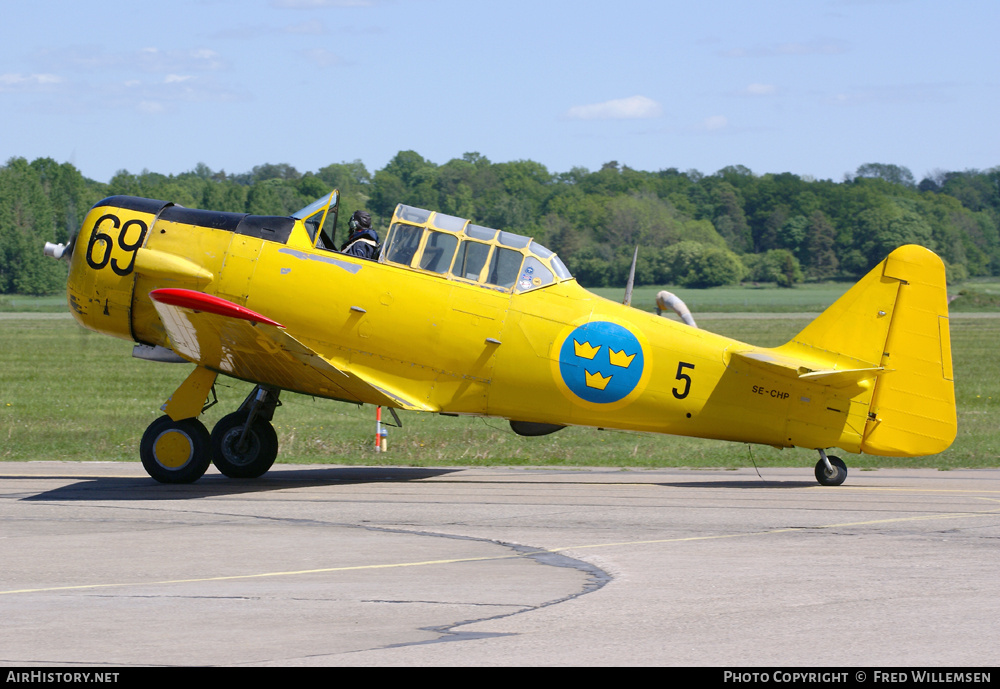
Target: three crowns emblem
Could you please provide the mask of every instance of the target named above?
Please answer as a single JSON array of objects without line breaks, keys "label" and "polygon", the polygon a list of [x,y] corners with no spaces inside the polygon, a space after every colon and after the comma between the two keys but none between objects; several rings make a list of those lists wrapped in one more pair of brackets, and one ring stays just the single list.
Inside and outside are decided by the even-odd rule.
[{"label": "three crowns emblem", "polygon": [[[604,391],[614,375],[603,376],[599,371],[591,372],[585,368],[585,383],[587,387]],[[575,339],[573,341],[575,355],[581,359],[593,360],[603,345],[593,346],[588,342],[580,342]],[[619,368],[628,369],[636,354],[626,354],[625,350],[615,351],[609,347],[609,360],[611,365]]]}]

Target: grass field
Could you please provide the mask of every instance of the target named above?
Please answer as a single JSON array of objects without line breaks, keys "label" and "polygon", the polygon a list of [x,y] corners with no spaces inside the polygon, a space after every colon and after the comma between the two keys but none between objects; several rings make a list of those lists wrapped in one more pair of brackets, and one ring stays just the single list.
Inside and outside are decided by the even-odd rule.
[{"label": "grass field", "polygon": [[[655,312],[655,296],[660,290],[667,289],[682,298],[696,319],[698,313],[819,313],[839,298],[852,285],[848,283],[816,283],[797,286],[793,289],[779,289],[772,286],[763,287],[743,286],[718,287],[706,289],[690,289],[668,286],[648,286],[636,287],[633,292],[632,306],[645,311]],[[621,302],[624,296],[624,288],[595,288],[590,290],[613,301]]]},{"label": "grass field", "polygon": [[65,293],[60,295],[38,297],[14,295],[0,295],[0,313],[41,312],[66,312],[67,306]]},{"label": "grass field", "polygon": [[[664,287],[645,286],[634,288],[632,307],[651,312],[655,311],[655,297],[658,291],[666,289],[681,297],[697,319],[699,313],[818,313],[829,306],[854,284],[845,282],[802,283],[791,289],[781,289],[771,285],[749,285],[695,289],[668,286]],[[949,305],[952,312],[1000,311],[1000,283],[994,279],[979,279],[948,287],[949,295],[955,299]],[[624,288],[595,288],[590,290],[618,303],[624,298]]]},{"label": "grass field", "polygon": [[[69,318],[43,314],[5,314],[0,320],[0,460],[98,460],[137,461],[138,442],[146,426],[161,413],[158,408],[192,369],[189,365],[159,364],[131,359],[131,343],[87,332]],[[402,413],[403,429],[390,428],[388,454],[373,453],[374,409],[285,393],[274,420],[281,445],[278,461],[373,465],[440,466],[496,465],[646,467],[678,466],[731,468],[752,466],[750,454],[758,466],[813,466],[816,453],[665,436],[572,428],[541,438],[522,438],[512,433],[504,421]],[[843,454],[849,466],[859,468],[898,466],[948,468],[1000,466],[1000,363],[994,353],[1000,337],[1000,318],[957,316],[951,322],[959,416],[959,437],[946,453],[910,461]],[[809,319],[793,315],[739,317],[734,315],[699,318],[699,327],[766,347],[780,344],[806,325]],[[251,388],[243,382],[219,379],[219,404],[207,411],[203,419],[208,427],[239,404]]]}]

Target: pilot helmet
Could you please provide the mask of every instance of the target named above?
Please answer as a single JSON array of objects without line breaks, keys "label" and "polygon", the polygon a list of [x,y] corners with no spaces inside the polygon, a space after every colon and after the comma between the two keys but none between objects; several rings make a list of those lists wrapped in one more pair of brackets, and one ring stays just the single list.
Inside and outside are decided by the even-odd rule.
[{"label": "pilot helmet", "polygon": [[371,216],[367,212],[358,210],[354,212],[349,222],[349,228],[352,232],[356,232],[371,228]]}]

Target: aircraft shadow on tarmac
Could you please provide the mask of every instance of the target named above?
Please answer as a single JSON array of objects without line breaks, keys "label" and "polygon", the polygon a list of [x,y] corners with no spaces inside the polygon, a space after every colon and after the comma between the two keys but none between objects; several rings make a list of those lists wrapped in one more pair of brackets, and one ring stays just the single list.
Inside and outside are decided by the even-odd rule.
[{"label": "aircraft shadow on tarmac", "polygon": [[759,489],[820,488],[814,481],[800,481],[788,480],[776,481],[748,479],[744,480],[705,481],[695,482],[658,482],[650,485],[656,485],[664,487],[685,488],[711,488],[718,489],[722,488],[743,489]]},{"label": "aircraft shadow on tarmac", "polygon": [[[83,477],[68,475],[49,476],[44,478],[76,480],[72,483],[23,498],[27,501],[98,501],[117,500],[140,501],[196,499],[308,487],[330,487],[342,484],[405,482],[441,477],[464,469],[388,467],[325,467],[313,469],[286,469],[274,468],[263,477],[255,479],[233,479],[217,474],[207,474],[195,484],[162,484],[146,477]],[[813,481],[747,479],[741,480],[694,481],[657,481],[648,484],[665,488],[712,489],[796,489],[817,487]],[[566,480],[556,480],[551,483],[565,485]],[[599,485],[603,482],[585,481],[589,485]],[[543,481],[531,480],[531,484],[547,483]],[[524,483],[515,479],[512,483]],[[616,479],[608,483],[620,483]]]},{"label": "aircraft shadow on tarmac", "polygon": [[442,476],[462,469],[441,469],[388,467],[324,467],[326,468],[286,470],[273,469],[264,477],[253,479],[232,479],[216,474],[206,475],[196,483],[171,485],[158,483],[147,477],[76,477],[69,475],[45,478],[76,479],[74,483],[23,498],[27,501],[98,501],[119,500],[126,501],[195,499],[307,487],[332,486],[343,484],[405,482]]}]

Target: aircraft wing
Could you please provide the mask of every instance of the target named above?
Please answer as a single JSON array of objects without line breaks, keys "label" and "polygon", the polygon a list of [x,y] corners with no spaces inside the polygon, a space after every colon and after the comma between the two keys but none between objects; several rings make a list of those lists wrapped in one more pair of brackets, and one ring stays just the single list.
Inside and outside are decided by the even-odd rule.
[{"label": "aircraft wing", "polygon": [[184,358],[207,368],[244,380],[267,384],[302,393],[361,403],[367,403],[420,411],[437,411],[427,405],[411,400],[366,376],[357,375],[345,367],[336,365],[289,334],[282,325],[262,315],[221,298],[192,290],[168,288],[151,291],[150,296],[169,338],[171,348]]}]

